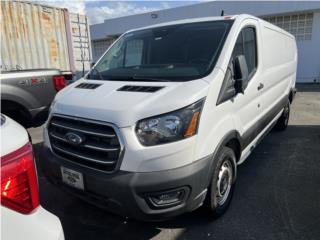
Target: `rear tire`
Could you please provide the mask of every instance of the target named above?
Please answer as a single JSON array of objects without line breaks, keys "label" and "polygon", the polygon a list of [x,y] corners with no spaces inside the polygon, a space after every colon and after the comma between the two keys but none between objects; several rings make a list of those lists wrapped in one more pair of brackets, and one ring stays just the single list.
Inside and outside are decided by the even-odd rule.
[{"label": "rear tire", "polygon": [[236,157],[234,152],[231,148],[223,147],[220,152],[219,152],[214,164],[211,182],[208,188],[208,194],[204,205],[206,212],[210,217],[217,218],[223,215],[228,208],[232,198],[234,189],[236,172]]},{"label": "rear tire", "polygon": [[276,129],[280,131],[282,131],[286,130],[286,129],[288,125],[290,114],[290,103],[289,99],[288,99],[286,104],[283,110],[282,114],[278,120],[275,126]]}]

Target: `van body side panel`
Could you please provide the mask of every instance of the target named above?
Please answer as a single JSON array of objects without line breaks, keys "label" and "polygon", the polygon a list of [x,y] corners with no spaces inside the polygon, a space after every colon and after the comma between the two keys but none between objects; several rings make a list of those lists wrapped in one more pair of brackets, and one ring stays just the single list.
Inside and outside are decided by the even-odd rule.
[{"label": "van body side panel", "polygon": [[[259,53],[261,52],[261,46],[260,31],[257,20],[249,18],[242,21],[239,27],[237,35],[233,37],[237,38],[241,30],[247,26],[255,28],[257,39],[257,62],[258,62],[256,71],[250,80],[244,94],[237,94],[232,100],[222,104],[222,108],[226,104],[232,104],[233,107],[231,112],[234,120],[235,125],[235,129],[239,132],[241,136],[246,136],[246,133],[251,132],[249,141],[253,140],[254,135],[257,135],[256,128],[256,123],[260,120],[261,116],[260,103],[260,92],[258,91],[258,87],[261,81],[260,77],[262,68],[261,67],[261,57]],[[233,44],[232,50],[234,46]]]},{"label": "van body side panel", "polygon": [[216,149],[219,143],[231,129],[235,129],[232,113],[233,109],[233,103],[230,101],[225,102],[217,106],[216,107],[217,96],[219,95],[220,87],[222,84],[224,77],[224,72],[220,69],[215,69],[214,72],[213,77],[215,81],[211,82],[205,104],[202,111],[201,116],[198,132],[198,141],[196,142],[195,159],[199,159],[203,157],[213,153]]},{"label": "van body side panel", "polygon": [[279,31],[271,26],[261,23],[261,29],[263,42],[262,43],[262,54],[261,52],[262,59],[263,71],[261,74],[261,82],[263,83],[264,87],[261,92],[261,106],[262,116],[265,116],[280,104],[283,107],[287,101],[292,86],[295,81],[296,67],[296,51],[294,38],[289,35]]},{"label": "van body side panel", "polygon": [[[282,110],[288,98],[290,90],[294,87],[296,68],[296,52],[295,41],[290,35],[276,29],[272,29],[272,26],[268,27],[262,26],[257,21],[254,25],[256,26],[257,40],[257,52],[258,65],[256,73],[250,81],[244,95],[239,94],[234,98],[235,105],[234,113],[235,123],[241,134],[243,144],[242,149],[245,149],[259,134],[265,130],[270,123]],[[242,24],[248,24],[246,19]],[[262,89],[257,87],[262,84]]]}]

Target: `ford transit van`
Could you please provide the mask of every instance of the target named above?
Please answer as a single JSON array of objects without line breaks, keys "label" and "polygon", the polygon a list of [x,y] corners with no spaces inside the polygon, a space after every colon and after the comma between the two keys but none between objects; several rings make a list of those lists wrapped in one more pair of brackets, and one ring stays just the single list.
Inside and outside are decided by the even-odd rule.
[{"label": "ford transit van", "polygon": [[58,93],[51,107],[49,118],[44,129],[44,146],[41,156],[41,165],[50,180],[70,192],[98,206],[118,214],[144,220],[160,220],[194,210],[201,206],[205,207],[208,214],[217,218],[225,212],[231,200],[237,176],[237,166],[244,161],[264,136],[274,127],[280,130],[286,129],[295,89],[297,58],[296,42],[291,34],[261,19],[247,15],[237,15],[183,20],[156,25],[126,32],[111,46],[84,78],[70,85]]}]

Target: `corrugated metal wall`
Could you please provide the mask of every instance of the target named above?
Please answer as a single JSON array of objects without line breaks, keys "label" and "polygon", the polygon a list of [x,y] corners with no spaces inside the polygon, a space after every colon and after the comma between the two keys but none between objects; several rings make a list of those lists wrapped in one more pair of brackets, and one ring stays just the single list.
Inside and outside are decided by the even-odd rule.
[{"label": "corrugated metal wall", "polygon": [[65,71],[70,71],[70,67],[68,49],[66,29],[65,18],[65,9],[54,8],[26,2],[6,1],[1,1],[1,18],[0,22],[1,26],[1,61],[2,69],[17,69],[56,68]]}]

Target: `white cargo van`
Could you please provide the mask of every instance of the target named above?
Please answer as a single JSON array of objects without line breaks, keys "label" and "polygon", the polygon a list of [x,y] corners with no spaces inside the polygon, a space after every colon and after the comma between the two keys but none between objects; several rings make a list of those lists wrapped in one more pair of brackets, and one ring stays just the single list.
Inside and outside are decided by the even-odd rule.
[{"label": "white cargo van", "polygon": [[41,164],[47,176],[55,183],[84,199],[115,213],[145,220],[160,220],[196,209],[202,205],[206,206],[210,215],[218,217],[226,210],[231,200],[237,173],[237,165],[243,162],[260,140],[274,125],[282,131],[287,127],[291,103],[294,97],[297,59],[297,51],[294,37],[280,28],[255,17],[246,15],[182,20],[129,31],[124,34],[113,44],[84,78],[59,92],[51,108],[50,116],[45,128]]}]

